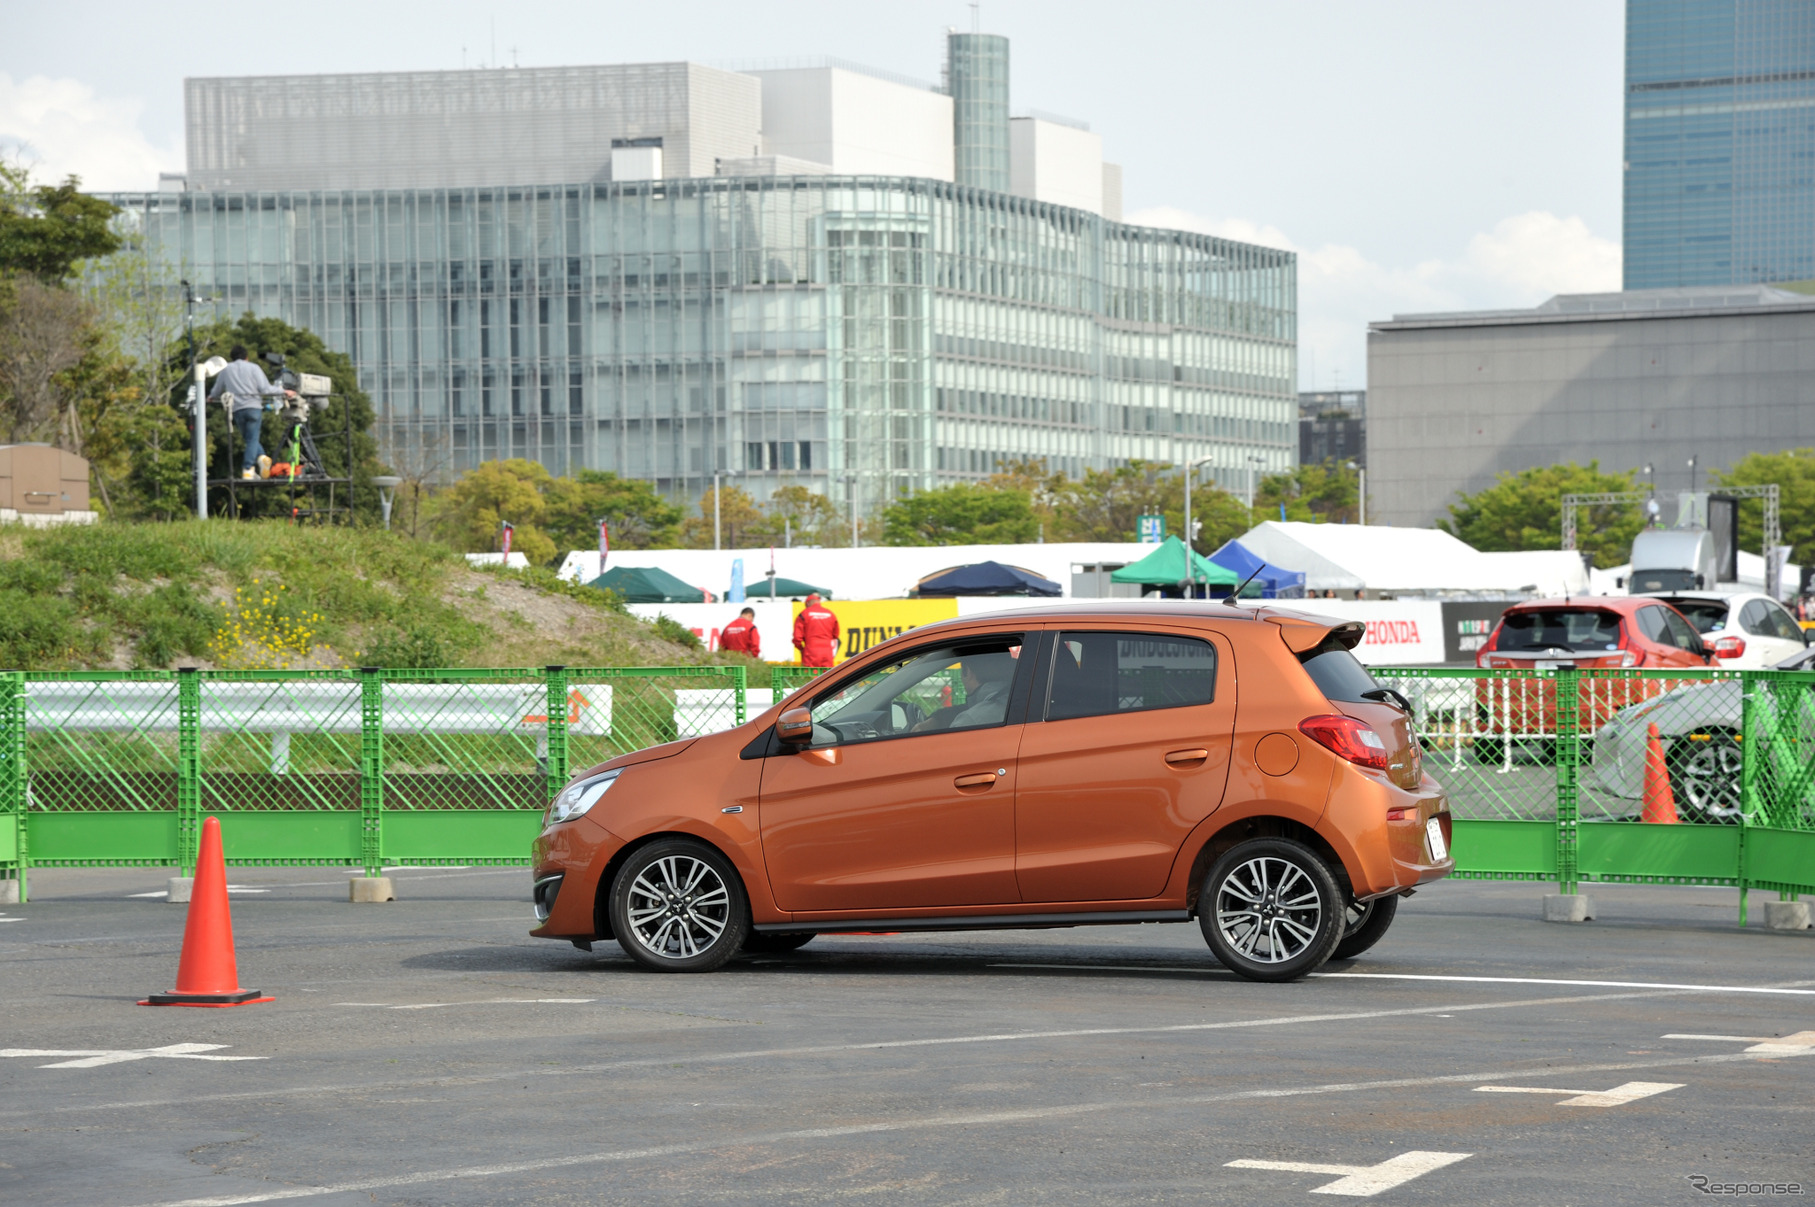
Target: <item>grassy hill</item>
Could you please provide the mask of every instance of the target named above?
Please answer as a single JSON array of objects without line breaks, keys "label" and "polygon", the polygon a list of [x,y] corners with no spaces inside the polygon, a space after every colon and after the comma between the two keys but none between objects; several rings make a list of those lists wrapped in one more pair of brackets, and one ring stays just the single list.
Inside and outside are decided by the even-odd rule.
[{"label": "grassy hill", "polygon": [[161,524],[114,524],[0,532],[0,668],[33,670],[148,669],[175,667],[321,669],[360,665],[411,666],[675,665],[737,661],[737,655],[707,655],[674,625],[659,628],[625,614],[613,596],[558,581],[550,571],[475,570],[452,550],[372,529],[304,528],[287,524],[211,520]]}]

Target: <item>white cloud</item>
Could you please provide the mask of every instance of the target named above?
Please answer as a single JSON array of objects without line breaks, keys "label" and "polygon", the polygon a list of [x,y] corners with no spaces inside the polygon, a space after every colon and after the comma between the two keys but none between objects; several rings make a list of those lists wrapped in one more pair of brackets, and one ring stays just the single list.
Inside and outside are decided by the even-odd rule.
[{"label": "white cloud", "polygon": [[91,86],[74,79],[33,76],[18,80],[0,71],[0,151],[24,160],[40,182],[60,181],[70,173],[80,177],[85,188],[100,191],[130,191],[155,189],[159,171],[180,171],[184,162],[181,147],[156,147],[140,132],[141,101],[101,96]]},{"label": "white cloud", "polygon": [[1299,253],[1300,380],[1303,388],[1355,387],[1366,383],[1366,325],[1401,313],[1527,307],[1556,294],[1619,290],[1622,252],[1617,242],[1595,235],[1581,219],[1534,211],[1505,218],[1448,257],[1397,266],[1376,264],[1357,248],[1333,243],[1308,248],[1275,227],[1240,218],[1209,218],[1171,207],[1154,207],[1128,215],[1129,222],[1196,231]]}]

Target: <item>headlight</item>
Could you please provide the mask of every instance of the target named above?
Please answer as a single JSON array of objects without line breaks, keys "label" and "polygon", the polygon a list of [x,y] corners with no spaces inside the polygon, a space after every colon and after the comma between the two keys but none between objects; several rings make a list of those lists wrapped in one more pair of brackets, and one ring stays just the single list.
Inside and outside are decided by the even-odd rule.
[{"label": "headlight", "polygon": [[618,778],[621,769],[609,771],[581,781],[569,786],[558,795],[549,810],[549,823],[559,823],[574,819],[585,814],[599,800]]}]

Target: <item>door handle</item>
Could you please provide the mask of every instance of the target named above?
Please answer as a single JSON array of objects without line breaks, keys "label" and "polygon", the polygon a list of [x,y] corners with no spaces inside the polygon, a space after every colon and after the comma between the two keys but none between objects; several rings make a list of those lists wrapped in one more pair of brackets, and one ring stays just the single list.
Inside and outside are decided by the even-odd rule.
[{"label": "door handle", "polygon": [[1178,750],[1167,753],[1164,757],[1168,764],[1174,766],[1182,766],[1206,761],[1209,752],[1202,748],[1191,749]]},{"label": "door handle", "polygon": [[985,787],[993,784],[999,778],[997,773],[989,772],[958,776],[954,782],[956,787],[962,788],[975,787]]}]

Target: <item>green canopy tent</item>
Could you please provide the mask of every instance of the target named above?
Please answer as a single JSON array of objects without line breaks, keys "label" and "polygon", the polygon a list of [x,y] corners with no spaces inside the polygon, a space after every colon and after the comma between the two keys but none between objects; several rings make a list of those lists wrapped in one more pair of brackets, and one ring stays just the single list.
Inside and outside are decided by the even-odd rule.
[{"label": "green canopy tent", "polygon": [[658,568],[614,567],[586,584],[596,588],[613,590],[622,595],[627,603],[692,603],[707,602],[705,593]]},{"label": "green canopy tent", "polygon": [[[1170,536],[1150,554],[1139,561],[1113,571],[1110,577],[1113,583],[1132,583],[1162,588],[1180,589],[1186,582],[1186,548],[1178,536]],[[1234,572],[1191,551],[1191,564],[1194,569],[1193,582],[1201,587],[1236,587],[1242,578]]]},{"label": "green canopy tent", "polygon": [[[803,598],[809,594],[817,593],[826,600],[833,597],[829,590],[786,577],[778,577],[773,580],[773,598]],[[745,594],[748,599],[772,598],[770,581],[766,575],[745,584]]]}]

